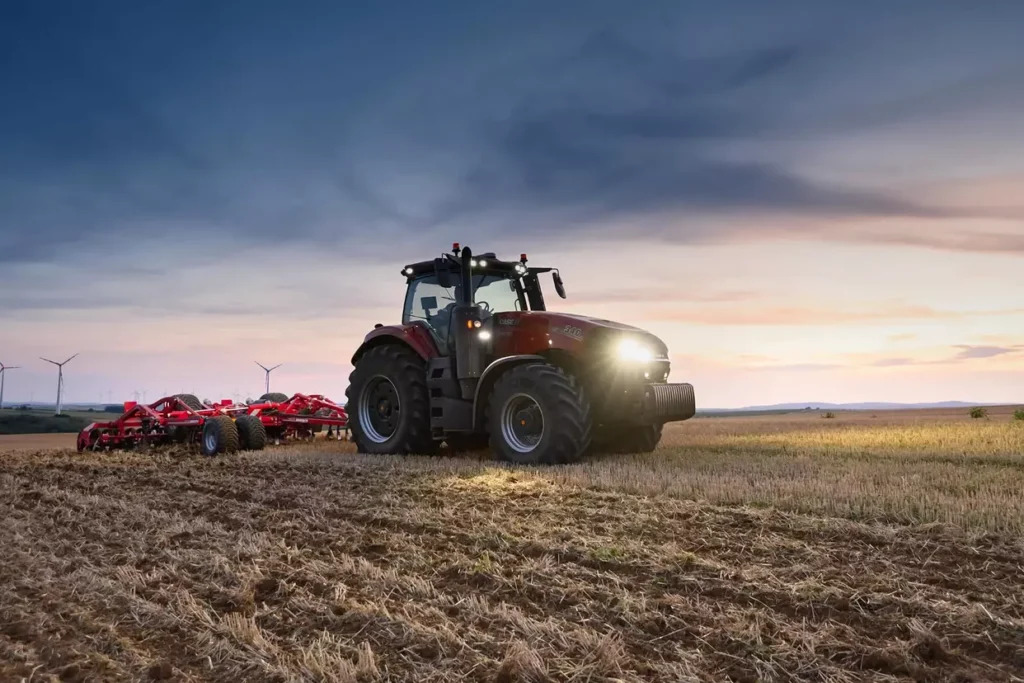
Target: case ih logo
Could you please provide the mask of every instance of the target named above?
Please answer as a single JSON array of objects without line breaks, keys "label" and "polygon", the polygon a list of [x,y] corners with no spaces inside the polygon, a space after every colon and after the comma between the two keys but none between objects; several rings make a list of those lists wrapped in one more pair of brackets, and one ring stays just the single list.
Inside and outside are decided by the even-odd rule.
[{"label": "case ih logo", "polygon": [[505,318],[498,318],[496,323],[500,326],[515,326],[519,324],[519,318],[515,317],[509,317]]}]

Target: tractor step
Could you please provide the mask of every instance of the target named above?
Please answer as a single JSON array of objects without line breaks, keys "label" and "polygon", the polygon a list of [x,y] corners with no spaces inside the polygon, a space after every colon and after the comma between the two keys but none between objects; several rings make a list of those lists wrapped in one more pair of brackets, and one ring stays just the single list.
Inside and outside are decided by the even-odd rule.
[{"label": "tractor step", "polygon": [[430,424],[432,433],[437,437],[449,431],[462,431],[471,429],[473,422],[473,401],[462,399],[460,386],[454,372],[453,360],[450,356],[430,359],[427,369],[427,384],[430,402]]}]

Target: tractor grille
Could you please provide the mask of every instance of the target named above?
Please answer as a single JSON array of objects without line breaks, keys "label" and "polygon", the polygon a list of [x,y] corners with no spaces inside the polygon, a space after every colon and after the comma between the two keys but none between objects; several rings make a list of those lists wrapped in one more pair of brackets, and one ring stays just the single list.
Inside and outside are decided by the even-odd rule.
[{"label": "tractor grille", "polygon": [[664,421],[679,421],[688,419],[694,416],[696,411],[695,393],[692,385],[687,383],[677,384],[648,384],[645,391],[646,408],[652,416]]}]

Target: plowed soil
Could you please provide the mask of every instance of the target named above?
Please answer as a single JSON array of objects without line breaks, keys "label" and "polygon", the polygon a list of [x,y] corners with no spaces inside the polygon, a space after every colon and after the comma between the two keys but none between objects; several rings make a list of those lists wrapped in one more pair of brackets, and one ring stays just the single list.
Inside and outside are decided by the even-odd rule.
[{"label": "plowed soil", "polygon": [[739,506],[721,507],[674,497],[601,490],[460,459],[384,459],[356,456],[339,444],[217,458],[53,452],[11,453],[0,460],[0,680],[351,681],[1020,681],[1024,675],[1024,545],[1017,535],[937,524],[884,524]]},{"label": "plowed soil", "polygon": [[0,458],[4,453],[16,451],[31,451],[53,449],[74,449],[77,434],[63,433],[52,434],[0,435]]}]

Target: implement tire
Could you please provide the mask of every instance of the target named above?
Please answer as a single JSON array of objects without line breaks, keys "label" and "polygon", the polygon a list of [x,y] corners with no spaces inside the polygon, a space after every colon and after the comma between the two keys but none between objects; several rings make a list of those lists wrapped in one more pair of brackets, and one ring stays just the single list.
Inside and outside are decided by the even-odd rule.
[{"label": "implement tire", "polygon": [[498,379],[492,391],[488,405],[488,422],[491,448],[499,459],[519,464],[550,464],[571,463],[579,460],[589,448],[592,436],[592,419],[589,401],[574,378],[559,367],[538,363],[531,363],[512,368]]},{"label": "implement tire", "polygon": [[193,410],[203,410],[205,407],[199,399],[195,395],[189,394],[179,394],[175,396],[183,403]]},{"label": "implement tire", "polygon": [[266,393],[259,397],[258,402],[264,402],[283,403],[287,401],[290,397],[283,393],[277,392],[273,392],[269,393]]},{"label": "implement tire", "polygon": [[201,437],[200,448],[202,455],[211,456],[223,453],[234,453],[238,451],[239,445],[239,432],[234,421],[230,416],[221,415],[208,418],[204,424]]},{"label": "implement tire", "polygon": [[239,436],[239,446],[240,450],[262,450],[266,447],[268,439],[265,427],[258,417],[250,415],[242,415],[235,419],[235,423]]},{"label": "implement tire", "polygon": [[359,452],[375,454],[431,454],[436,452],[438,445],[431,435],[429,397],[426,380],[426,365],[422,358],[410,349],[400,344],[387,344],[370,348],[356,363],[346,390],[349,429]]}]

